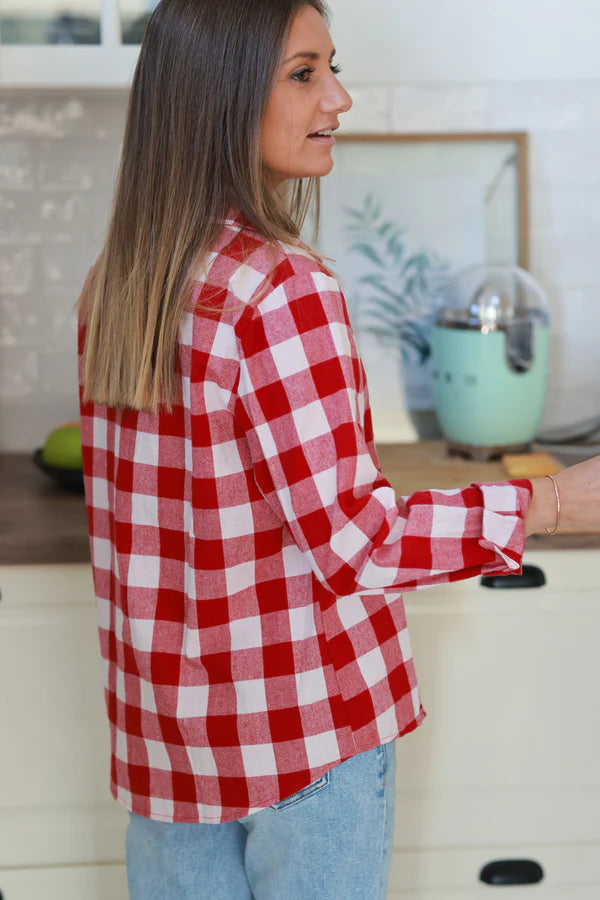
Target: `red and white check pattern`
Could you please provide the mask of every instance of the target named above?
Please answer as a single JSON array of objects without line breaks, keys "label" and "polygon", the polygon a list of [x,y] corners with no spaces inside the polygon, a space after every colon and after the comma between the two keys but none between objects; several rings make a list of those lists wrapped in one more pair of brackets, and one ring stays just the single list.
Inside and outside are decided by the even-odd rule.
[{"label": "red and white check pattern", "polygon": [[[112,739],[111,787],[115,797],[136,814],[166,821],[218,823],[239,818],[289,796],[343,760],[414,729],[423,718],[400,591],[487,573],[519,571],[531,483],[522,481],[447,491],[425,491],[399,499],[379,470],[365,380],[340,289],[329,273],[301,251],[281,245],[271,252],[240,216],[226,222],[199,295],[243,306],[212,319],[192,309],[182,320],[178,364],[182,394],[171,415],[123,410],[81,403],[85,487],[102,656],[106,662],[106,699]],[[266,293],[260,290],[270,272],[273,280]],[[80,354],[85,332],[80,326]]]}]

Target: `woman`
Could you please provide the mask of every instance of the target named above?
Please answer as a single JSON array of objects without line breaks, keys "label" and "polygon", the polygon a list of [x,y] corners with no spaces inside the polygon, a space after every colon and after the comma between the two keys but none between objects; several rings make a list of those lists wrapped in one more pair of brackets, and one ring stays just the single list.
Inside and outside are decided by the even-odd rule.
[{"label": "woman", "polygon": [[[80,298],[81,420],[90,539],[112,743],[111,790],[128,811],[127,862],[131,898],[374,899],[386,894],[393,832],[394,740],[423,721],[400,591],[478,575],[519,571],[525,534],[555,526],[557,509],[554,485],[544,478],[395,497],[380,469],[373,437],[366,382],[338,284],[316,254],[301,243],[298,230],[318,178],[331,170],[331,135],[352,101],[339,82],[321,0],[162,0],[149,23],[133,83],[114,208],[105,245]],[[600,523],[600,466],[597,460],[561,473],[558,480],[564,525]]]}]

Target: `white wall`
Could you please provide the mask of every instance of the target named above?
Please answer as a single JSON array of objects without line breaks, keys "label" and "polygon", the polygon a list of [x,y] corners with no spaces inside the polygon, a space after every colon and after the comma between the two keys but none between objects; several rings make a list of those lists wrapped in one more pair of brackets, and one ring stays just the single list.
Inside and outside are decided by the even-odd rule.
[{"label": "white wall", "polygon": [[531,270],[549,294],[553,319],[552,362],[543,429],[576,422],[600,413],[600,132],[600,2],[596,0],[494,0],[400,0],[374,0],[368,6],[358,0],[331,0],[332,32],[346,83],[356,103],[344,120],[346,130],[411,132],[527,130],[530,134]]},{"label": "white wall", "polygon": [[[553,315],[553,358],[545,427],[572,422],[600,411],[600,55],[600,0],[417,0],[370,0],[331,0],[333,34],[345,81],[356,101],[344,124],[351,131],[433,131],[526,129],[531,133],[531,268],[549,293]],[[0,450],[29,450],[39,445],[52,425],[77,415],[73,304],[104,229],[117,160],[126,99],[125,92],[0,92]]]},{"label": "white wall", "polygon": [[595,0],[433,0],[336,0],[329,0],[334,36],[348,77],[355,83],[442,82],[593,79],[600,77],[600,55],[597,50],[600,33],[600,4]]}]

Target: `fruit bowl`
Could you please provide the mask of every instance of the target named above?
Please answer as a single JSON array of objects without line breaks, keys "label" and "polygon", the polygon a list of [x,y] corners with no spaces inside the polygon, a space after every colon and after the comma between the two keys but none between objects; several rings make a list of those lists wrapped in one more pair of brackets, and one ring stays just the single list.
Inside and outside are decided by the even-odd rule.
[{"label": "fruit bowl", "polygon": [[40,447],[34,452],[33,457],[34,464],[60,486],[70,491],[78,493],[84,493],[84,488],[83,471],[79,469],[50,465],[45,462],[43,458],[43,448]]}]

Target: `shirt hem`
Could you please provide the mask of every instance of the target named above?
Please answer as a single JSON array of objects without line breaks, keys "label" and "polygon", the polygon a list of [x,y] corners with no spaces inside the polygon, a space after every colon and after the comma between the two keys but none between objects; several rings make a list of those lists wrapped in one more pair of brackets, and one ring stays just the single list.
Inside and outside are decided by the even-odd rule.
[{"label": "shirt hem", "polygon": [[[118,787],[112,780],[110,786],[111,793],[114,799],[129,812],[152,820],[175,824],[179,823],[194,824],[222,824],[229,821],[237,821],[249,815],[265,810],[284,799],[280,795],[275,795],[258,807],[252,807],[252,811],[232,819],[220,817],[210,817],[206,816],[196,818],[174,817],[156,813],[149,815],[135,811],[134,804],[127,803],[119,794]],[[315,780],[345,761],[359,754],[391,742],[413,731],[420,726],[426,716],[425,710],[421,707],[418,716],[403,729],[395,730],[393,734],[382,738],[377,742],[371,744],[320,769],[317,769],[317,773],[312,780]],[[299,790],[311,783],[309,782],[303,786]]]}]

